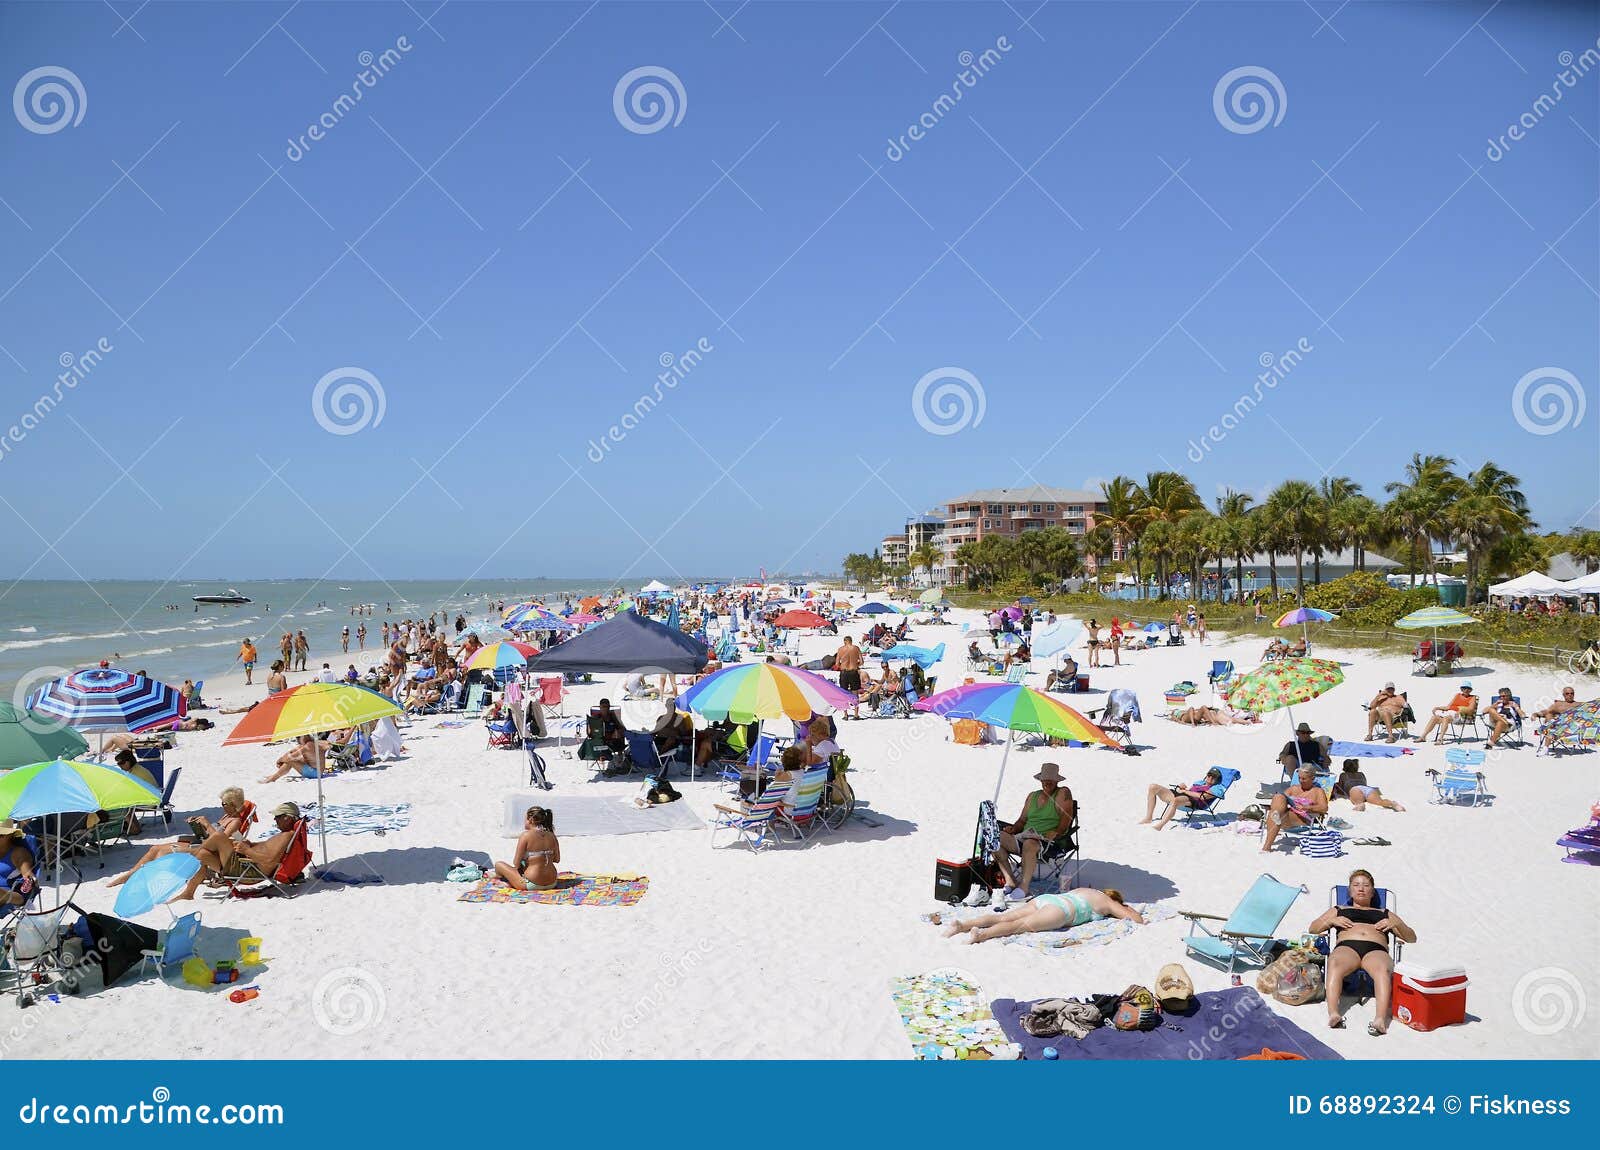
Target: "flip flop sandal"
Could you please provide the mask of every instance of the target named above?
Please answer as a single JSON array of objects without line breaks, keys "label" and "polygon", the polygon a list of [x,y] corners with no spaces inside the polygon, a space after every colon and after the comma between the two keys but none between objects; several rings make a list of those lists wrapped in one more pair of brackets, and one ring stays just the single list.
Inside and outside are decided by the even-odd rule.
[{"label": "flip flop sandal", "polygon": [[1367,1031],[1370,1036],[1377,1037],[1383,1036],[1388,1032],[1385,1030],[1380,1030],[1374,1023],[1369,1023],[1367,1027]]}]

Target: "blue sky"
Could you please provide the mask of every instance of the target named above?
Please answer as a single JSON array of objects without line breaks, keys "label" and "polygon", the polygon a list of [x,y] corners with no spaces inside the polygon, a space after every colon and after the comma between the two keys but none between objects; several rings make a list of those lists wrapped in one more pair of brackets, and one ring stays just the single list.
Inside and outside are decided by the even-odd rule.
[{"label": "blue sky", "polygon": [[[0,456],[4,577],[616,575],[625,578],[835,566],[914,512],[973,487],[1041,482],[1068,486],[1172,465],[1211,497],[1222,483],[1260,493],[1285,477],[1349,473],[1376,493],[1416,450],[1497,462],[1521,476],[1543,527],[1595,520],[1600,222],[1600,68],[1578,76],[1600,30],[1594,6],[1487,4],[744,4],[147,4],[109,4],[0,6],[0,74],[9,88],[42,66],[71,72],[83,103],[56,131],[43,112],[0,117],[0,432],[54,389],[59,360],[107,342],[112,350]],[[346,368],[368,373],[382,396],[382,421],[331,435],[312,407],[318,383]],[[670,123],[630,131],[613,104],[618,81],[640,67],[672,74]],[[913,410],[914,390],[982,394],[983,420],[955,430]],[[1272,103],[1261,126],[1213,99],[1222,77],[1244,68]],[[1257,386],[1261,359],[1310,349],[1218,438],[1207,430]],[[709,347],[673,387],[657,386],[660,359]],[[390,48],[392,64],[362,86],[363,61]],[[638,425],[601,441],[648,394]],[[326,112],[323,139],[294,144]],[[1491,146],[1526,114],[1522,138]],[[926,114],[920,139],[894,143]]]}]

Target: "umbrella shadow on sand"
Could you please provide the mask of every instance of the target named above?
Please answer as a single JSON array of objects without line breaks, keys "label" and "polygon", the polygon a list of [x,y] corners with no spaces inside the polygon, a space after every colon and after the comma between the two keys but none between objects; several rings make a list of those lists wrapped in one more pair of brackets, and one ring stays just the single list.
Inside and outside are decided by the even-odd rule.
[{"label": "umbrella shadow on sand", "polygon": [[[306,881],[295,890],[296,896],[360,889],[366,886],[438,885],[444,882],[446,873],[461,859],[492,872],[493,862],[488,854],[479,849],[456,849],[445,847],[414,847],[380,851],[363,851],[332,858],[327,867],[309,868]],[[344,882],[315,876],[319,870],[364,881]]]},{"label": "umbrella shadow on sand", "polygon": [[1169,877],[1126,864],[1085,858],[1079,864],[1078,884],[1086,886],[1119,890],[1130,903],[1154,902],[1176,896],[1179,890]]}]

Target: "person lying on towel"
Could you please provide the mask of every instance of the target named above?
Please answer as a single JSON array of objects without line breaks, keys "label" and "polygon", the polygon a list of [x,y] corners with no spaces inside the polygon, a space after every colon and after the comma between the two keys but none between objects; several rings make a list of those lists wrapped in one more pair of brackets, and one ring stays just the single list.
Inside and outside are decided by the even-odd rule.
[{"label": "person lying on towel", "polygon": [[1076,888],[1065,893],[1036,895],[1020,906],[1001,915],[981,917],[951,924],[944,932],[946,937],[964,935],[970,943],[980,943],[990,939],[1035,932],[1057,931],[1108,918],[1118,918],[1141,924],[1146,922],[1138,911],[1127,905],[1121,892],[1114,889]]},{"label": "person lying on towel", "polygon": [[513,862],[498,862],[494,864],[497,878],[517,890],[547,890],[555,887],[558,875],[557,865],[561,860],[559,842],[553,831],[553,813],[547,808],[535,806],[528,809],[525,816],[525,828],[517,843]]}]

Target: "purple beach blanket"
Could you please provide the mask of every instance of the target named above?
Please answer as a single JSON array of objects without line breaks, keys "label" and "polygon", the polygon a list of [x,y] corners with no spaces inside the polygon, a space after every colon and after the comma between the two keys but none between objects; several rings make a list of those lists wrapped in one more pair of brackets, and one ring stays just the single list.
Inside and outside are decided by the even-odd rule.
[{"label": "purple beach blanket", "polygon": [[[1143,1032],[1124,1032],[1105,1025],[1079,1041],[1064,1035],[1046,1039],[1027,1034],[1020,1020],[1033,1003],[1000,998],[991,1002],[991,1011],[1009,1041],[1021,1045],[1026,1060],[1042,1060],[1045,1046],[1054,1046],[1060,1060],[1232,1060],[1260,1052],[1264,1047],[1299,1054],[1309,1060],[1343,1060],[1340,1055],[1299,1026],[1277,1015],[1254,987],[1243,986],[1196,994],[1191,1013],[1184,1015],[1163,1014],[1160,1028]],[[1307,1011],[1308,1016],[1322,1017],[1322,1011]]]}]

